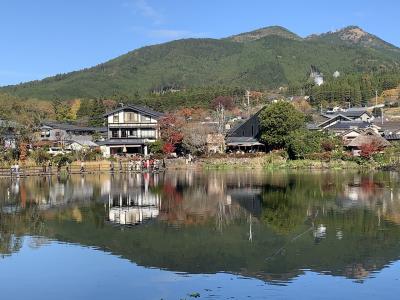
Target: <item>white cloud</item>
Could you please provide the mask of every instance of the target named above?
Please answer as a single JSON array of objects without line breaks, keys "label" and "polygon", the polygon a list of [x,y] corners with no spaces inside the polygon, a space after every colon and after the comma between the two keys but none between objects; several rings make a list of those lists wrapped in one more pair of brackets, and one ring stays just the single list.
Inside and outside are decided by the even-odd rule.
[{"label": "white cloud", "polygon": [[160,24],[164,22],[164,16],[152,6],[151,6],[147,0],[135,0],[132,2],[125,2],[122,6],[127,7],[133,10],[134,12],[152,20],[154,24]]}]

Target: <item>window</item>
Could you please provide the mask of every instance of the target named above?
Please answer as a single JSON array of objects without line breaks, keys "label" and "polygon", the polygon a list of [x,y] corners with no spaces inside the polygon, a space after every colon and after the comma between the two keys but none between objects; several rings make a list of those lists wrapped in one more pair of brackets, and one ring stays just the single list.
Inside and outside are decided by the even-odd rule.
[{"label": "window", "polygon": [[126,129],[122,129],[121,132],[121,136],[122,138],[126,138],[127,136],[127,130]]},{"label": "window", "polygon": [[111,136],[114,138],[118,138],[119,137],[118,132],[118,130],[114,129],[115,130],[111,130]]},{"label": "window", "polygon": [[50,137],[50,131],[42,131],[41,133],[41,137],[43,138],[47,137]]},{"label": "window", "polygon": [[143,115],[142,114],[142,119],[141,117],[142,122],[150,122],[150,117]]},{"label": "window", "polygon": [[141,129],[141,137],[144,138],[154,138],[155,136],[155,130],[150,128],[143,128],[145,129]]},{"label": "window", "polygon": [[138,115],[136,113],[132,112],[125,112],[125,123],[134,123],[138,122]]},{"label": "window", "polygon": [[115,114],[117,115],[113,115],[113,123],[119,123],[119,114]]},{"label": "window", "polygon": [[138,132],[137,129],[130,129],[128,135],[131,137],[137,137],[138,136]]}]

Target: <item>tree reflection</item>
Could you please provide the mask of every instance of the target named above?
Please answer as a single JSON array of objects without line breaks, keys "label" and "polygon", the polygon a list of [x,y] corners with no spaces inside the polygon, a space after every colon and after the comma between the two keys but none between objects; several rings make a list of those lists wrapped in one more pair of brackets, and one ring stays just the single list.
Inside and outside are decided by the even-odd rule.
[{"label": "tree reflection", "polygon": [[[54,239],[99,248],[127,258],[140,265],[194,273],[209,273],[225,271],[256,277],[271,281],[288,281],[301,274],[306,269],[362,280],[391,262],[398,259],[400,251],[399,238],[400,194],[397,173],[371,173],[367,174],[332,172],[313,173],[279,172],[270,173],[237,171],[224,173],[182,172],[159,174],[139,174],[91,175],[56,178],[43,177],[22,179],[18,181],[0,180],[0,252],[6,256],[20,250],[24,236],[34,236],[29,245],[36,248]],[[125,231],[126,226],[135,227]]]}]

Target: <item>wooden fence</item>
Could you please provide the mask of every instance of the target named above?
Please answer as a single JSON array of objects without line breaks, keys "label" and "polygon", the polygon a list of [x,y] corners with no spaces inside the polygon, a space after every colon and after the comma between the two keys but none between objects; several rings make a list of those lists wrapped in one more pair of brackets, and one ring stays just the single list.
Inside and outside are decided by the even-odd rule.
[{"label": "wooden fence", "polygon": [[150,170],[141,168],[137,169],[131,164],[124,162],[119,163],[119,162],[112,163],[108,162],[107,163],[101,162],[98,163],[94,162],[86,163],[82,166],[79,164],[72,164],[61,168],[57,168],[57,166],[20,166],[17,170],[14,166],[9,168],[0,168],[0,177],[16,177],[39,176],[49,175],[66,174],[88,174],[101,172],[118,173],[138,172],[147,171],[155,171],[152,169]]}]

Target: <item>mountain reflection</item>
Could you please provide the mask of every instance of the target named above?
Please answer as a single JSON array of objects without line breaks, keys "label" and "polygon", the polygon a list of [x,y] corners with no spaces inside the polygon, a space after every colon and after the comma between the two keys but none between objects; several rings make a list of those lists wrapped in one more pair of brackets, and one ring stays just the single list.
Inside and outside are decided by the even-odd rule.
[{"label": "mountain reflection", "polygon": [[32,247],[36,248],[53,240],[75,243],[98,248],[126,258],[139,265],[191,273],[230,272],[274,282],[287,282],[309,269],[322,273],[346,277],[362,281],[392,262],[398,260],[400,255],[400,194],[398,173],[368,173],[320,172],[316,173],[260,172],[237,171],[233,172],[173,172],[162,174],[108,174],[62,177],[35,177],[16,180],[0,179],[0,253],[4,256],[18,252],[25,236],[31,236]]}]

